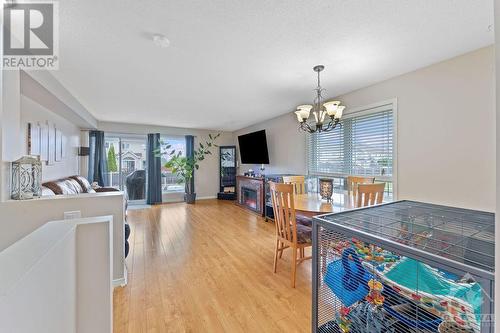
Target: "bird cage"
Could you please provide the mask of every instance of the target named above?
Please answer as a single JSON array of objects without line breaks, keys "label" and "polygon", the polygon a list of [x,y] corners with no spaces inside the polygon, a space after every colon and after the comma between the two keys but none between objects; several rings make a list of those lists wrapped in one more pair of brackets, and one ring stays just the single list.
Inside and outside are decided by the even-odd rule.
[{"label": "bird cage", "polygon": [[15,200],[23,200],[36,198],[41,196],[41,178],[42,168],[40,158],[32,156],[25,156],[11,163],[11,171],[12,175],[11,184],[11,198]]},{"label": "bird cage", "polygon": [[493,315],[494,265],[494,213],[483,212],[409,201],[396,202],[315,217],[313,228],[313,332],[328,333],[432,333],[481,333],[494,331]]}]

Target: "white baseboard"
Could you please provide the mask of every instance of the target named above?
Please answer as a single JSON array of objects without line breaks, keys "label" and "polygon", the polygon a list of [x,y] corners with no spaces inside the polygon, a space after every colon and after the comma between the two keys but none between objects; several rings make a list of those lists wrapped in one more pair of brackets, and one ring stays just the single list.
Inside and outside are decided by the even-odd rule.
[{"label": "white baseboard", "polygon": [[216,199],[216,196],[205,196],[203,197],[197,197],[196,200],[203,200],[212,199]]},{"label": "white baseboard", "polygon": [[112,284],[113,288],[119,287],[123,287],[127,285],[128,281],[127,282],[128,271],[126,266],[124,266],[124,277],[122,278],[116,279],[112,281]]}]

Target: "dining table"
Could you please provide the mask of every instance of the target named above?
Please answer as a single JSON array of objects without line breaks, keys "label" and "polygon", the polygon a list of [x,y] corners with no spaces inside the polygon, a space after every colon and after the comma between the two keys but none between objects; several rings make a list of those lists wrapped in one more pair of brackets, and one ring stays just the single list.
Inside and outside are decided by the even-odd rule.
[{"label": "dining table", "polygon": [[310,217],[323,214],[340,212],[354,208],[355,208],[353,196],[346,190],[338,190],[333,193],[331,200],[322,199],[319,193],[294,194],[294,207],[297,215],[300,215]]}]

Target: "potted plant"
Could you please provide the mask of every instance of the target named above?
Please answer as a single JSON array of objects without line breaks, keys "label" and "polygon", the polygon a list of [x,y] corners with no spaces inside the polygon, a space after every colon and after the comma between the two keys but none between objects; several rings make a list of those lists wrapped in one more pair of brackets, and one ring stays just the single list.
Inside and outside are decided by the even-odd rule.
[{"label": "potted plant", "polygon": [[198,148],[194,150],[192,157],[182,156],[182,152],[174,149],[170,150],[172,147],[167,143],[164,154],[165,154],[171,158],[165,163],[165,167],[169,169],[179,177],[179,183],[185,182],[185,202],[190,204],[195,203],[196,195],[191,183],[193,176],[194,170],[198,170],[200,162],[204,160],[207,155],[212,155],[211,150],[214,147],[219,147],[214,143],[221,133],[215,135],[209,134],[209,138],[204,144],[200,142]]}]

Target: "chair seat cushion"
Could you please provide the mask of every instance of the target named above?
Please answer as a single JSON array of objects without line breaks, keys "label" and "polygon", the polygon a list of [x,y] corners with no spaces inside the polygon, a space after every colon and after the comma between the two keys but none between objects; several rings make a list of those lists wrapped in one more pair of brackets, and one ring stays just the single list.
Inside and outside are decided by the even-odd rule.
[{"label": "chair seat cushion", "polygon": [[301,224],[296,224],[297,230],[297,242],[301,244],[308,243],[312,243],[312,228]]},{"label": "chair seat cushion", "polygon": [[296,215],[296,220],[297,224],[300,224],[305,226],[312,227],[312,218],[300,215]]}]

